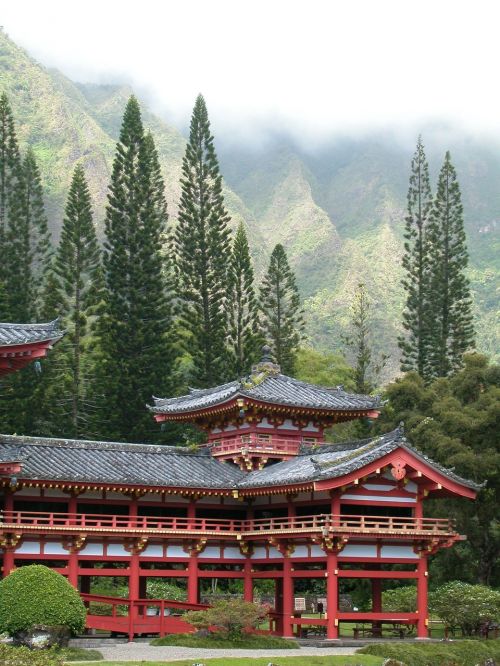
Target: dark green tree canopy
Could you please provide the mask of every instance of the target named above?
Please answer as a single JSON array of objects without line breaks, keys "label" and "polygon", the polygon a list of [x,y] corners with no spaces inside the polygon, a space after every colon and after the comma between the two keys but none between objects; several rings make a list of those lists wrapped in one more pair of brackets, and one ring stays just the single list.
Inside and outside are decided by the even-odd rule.
[{"label": "dark green tree canopy", "polygon": [[405,241],[402,263],[405,273],[402,283],[406,293],[406,305],[403,314],[403,326],[406,334],[398,339],[402,353],[401,366],[402,371],[416,370],[424,378],[428,373],[429,334],[428,307],[428,259],[427,230],[432,204],[432,198],[429,175],[429,169],[421,137],[419,137],[415,153],[411,163],[411,171],[407,202],[407,212],[404,235]]},{"label": "dark green tree canopy", "polygon": [[187,333],[186,349],[193,361],[193,383],[201,387],[216,385],[228,377],[226,341],[228,332],[227,314],[228,278],[228,266],[230,262],[229,217],[225,208],[222,187],[222,179],[213,143],[205,100],[200,94],[196,101],[191,120],[189,141],[183,161],[181,183],[182,191],[177,224],[174,240],[174,253],[179,294],[181,302],[181,322]]},{"label": "dark green tree canopy", "polygon": [[156,151],[152,137],[144,132],[138,101],[131,96],[126,108],[113,167],[105,222],[103,303],[97,327],[99,343],[100,386],[96,400],[101,402],[102,419],[99,425],[110,438],[118,437],[127,440],[153,439],[158,434],[145,407],[152,394],[165,395],[171,391],[171,374],[173,362],[170,334],[172,308],[165,276],[168,272],[167,259],[162,250],[167,220],[163,181]]},{"label": "dark green tree canopy", "polygon": [[432,209],[428,228],[429,258],[429,275],[428,279],[429,299],[428,313],[430,342],[429,365],[429,375],[435,377],[443,377],[457,371],[462,365],[463,354],[474,347],[475,341],[472,312],[472,303],[468,280],[464,272],[468,262],[461,196],[456,171],[451,162],[450,152],[447,152],[439,177],[437,192]]},{"label": "dark green tree canopy", "polygon": [[294,374],[296,355],[304,327],[304,323],[300,306],[300,298],[293,272],[290,268],[285,250],[281,244],[277,244],[272,252],[268,269],[260,289],[260,308],[262,312],[262,334],[264,338],[271,346],[277,361],[283,373],[288,374]]},{"label": "dark green tree canopy", "polygon": [[243,224],[239,224],[233,243],[229,266],[229,350],[232,367],[231,372],[233,377],[240,377],[250,372],[253,363],[258,362],[262,339],[259,333],[258,316],[258,306],[255,294],[254,283],[254,276],[247,237]]}]

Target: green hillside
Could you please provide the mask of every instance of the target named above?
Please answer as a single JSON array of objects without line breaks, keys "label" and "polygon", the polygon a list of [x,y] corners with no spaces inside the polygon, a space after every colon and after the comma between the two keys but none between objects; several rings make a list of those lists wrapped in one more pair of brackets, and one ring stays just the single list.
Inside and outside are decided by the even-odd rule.
[{"label": "green hillside", "polygon": [[[308,335],[315,346],[337,350],[354,286],[362,279],[368,286],[375,305],[375,346],[393,355],[386,375],[397,373],[398,359],[396,340],[403,301],[400,265],[402,233],[409,165],[413,149],[411,143],[404,145],[387,133],[353,140],[340,139],[310,153],[282,135],[257,148],[223,142],[226,137],[215,137],[226,185],[225,198],[235,226],[241,219],[247,227],[259,276],[275,243],[282,242],[286,247],[305,301]],[[56,238],[62,222],[62,208],[75,162],[82,161],[87,173],[94,202],[97,225],[101,229],[112,157],[125,103],[133,90],[123,85],[90,85],[74,83],[57,71],[46,69],[0,32],[0,88],[10,96],[22,146],[32,145],[40,163],[46,191],[51,230]],[[470,273],[474,293],[480,349],[499,355],[498,297],[500,202],[500,141],[461,136],[447,127],[431,126],[422,130],[433,176],[437,175],[445,149],[450,149],[459,174],[463,194],[471,262]],[[174,224],[180,192],[179,175],[185,140],[179,131],[150,112],[143,103],[144,122],[154,135],[165,177],[170,216]]]}]

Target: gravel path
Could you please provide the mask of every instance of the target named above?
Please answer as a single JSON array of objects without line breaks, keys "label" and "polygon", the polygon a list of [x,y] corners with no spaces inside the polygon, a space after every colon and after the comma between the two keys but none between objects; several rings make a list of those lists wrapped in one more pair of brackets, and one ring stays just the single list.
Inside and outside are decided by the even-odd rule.
[{"label": "gravel path", "polygon": [[144,643],[133,643],[119,644],[113,647],[105,647],[99,648],[106,660],[115,661],[150,661],[194,659],[207,659],[213,657],[266,657],[322,655],[326,656],[333,655],[353,655],[357,648],[340,647],[324,648],[305,648],[285,650],[219,649],[207,649],[172,646],[154,647]]}]

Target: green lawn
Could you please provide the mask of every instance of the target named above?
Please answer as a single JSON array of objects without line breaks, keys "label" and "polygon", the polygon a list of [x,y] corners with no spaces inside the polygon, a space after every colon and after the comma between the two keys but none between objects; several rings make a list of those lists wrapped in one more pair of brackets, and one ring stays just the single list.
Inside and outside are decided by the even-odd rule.
[{"label": "green lawn", "polygon": [[[289,657],[239,658],[192,659],[177,661],[141,661],[115,662],[103,661],[94,663],[100,666],[191,666],[195,663],[200,662],[209,666],[267,666],[270,662],[278,666],[312,666],[382,666],[383,658],[367,655],[357,655],[345,656],[311,656]],[[80,666],[89,666],[89,662],[86,663]],[[77,666],[74,662],[72,666]]]}]

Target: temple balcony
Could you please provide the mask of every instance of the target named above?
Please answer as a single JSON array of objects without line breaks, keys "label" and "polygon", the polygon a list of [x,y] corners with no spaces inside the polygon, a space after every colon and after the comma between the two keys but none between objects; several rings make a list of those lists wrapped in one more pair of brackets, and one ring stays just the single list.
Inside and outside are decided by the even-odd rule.
[{"label": "temple balcony", "polygon": [[231,541],[261,541],[271,537],[306,538],[337,536],[354,537],[381,537],[395,539],[422,539],[456,540],[460,538],[454,527],[454,521],[449,519],[382,516],[364,516],[326,514],[280,518],[241,519],[173,517],[159,517],[41,512],[3,511],[0,515],[0,535],[12,533],[20,536],[35,535],[65,535],[78,534],[110,536],[134,536],[219,539]]},{"label": "temple balcony", "polygon": [[295,456],[299,453],[301,445],[307,445],[311,446],[318,443],[323,443],[316,437],[288,438],[273,435],[253,433],[248,433],[212,440],[209,444],[212,456],[217,458],[226,459],[230,459],[244,457],[245,459],[258,458],[272,458],[287,459]]}]

